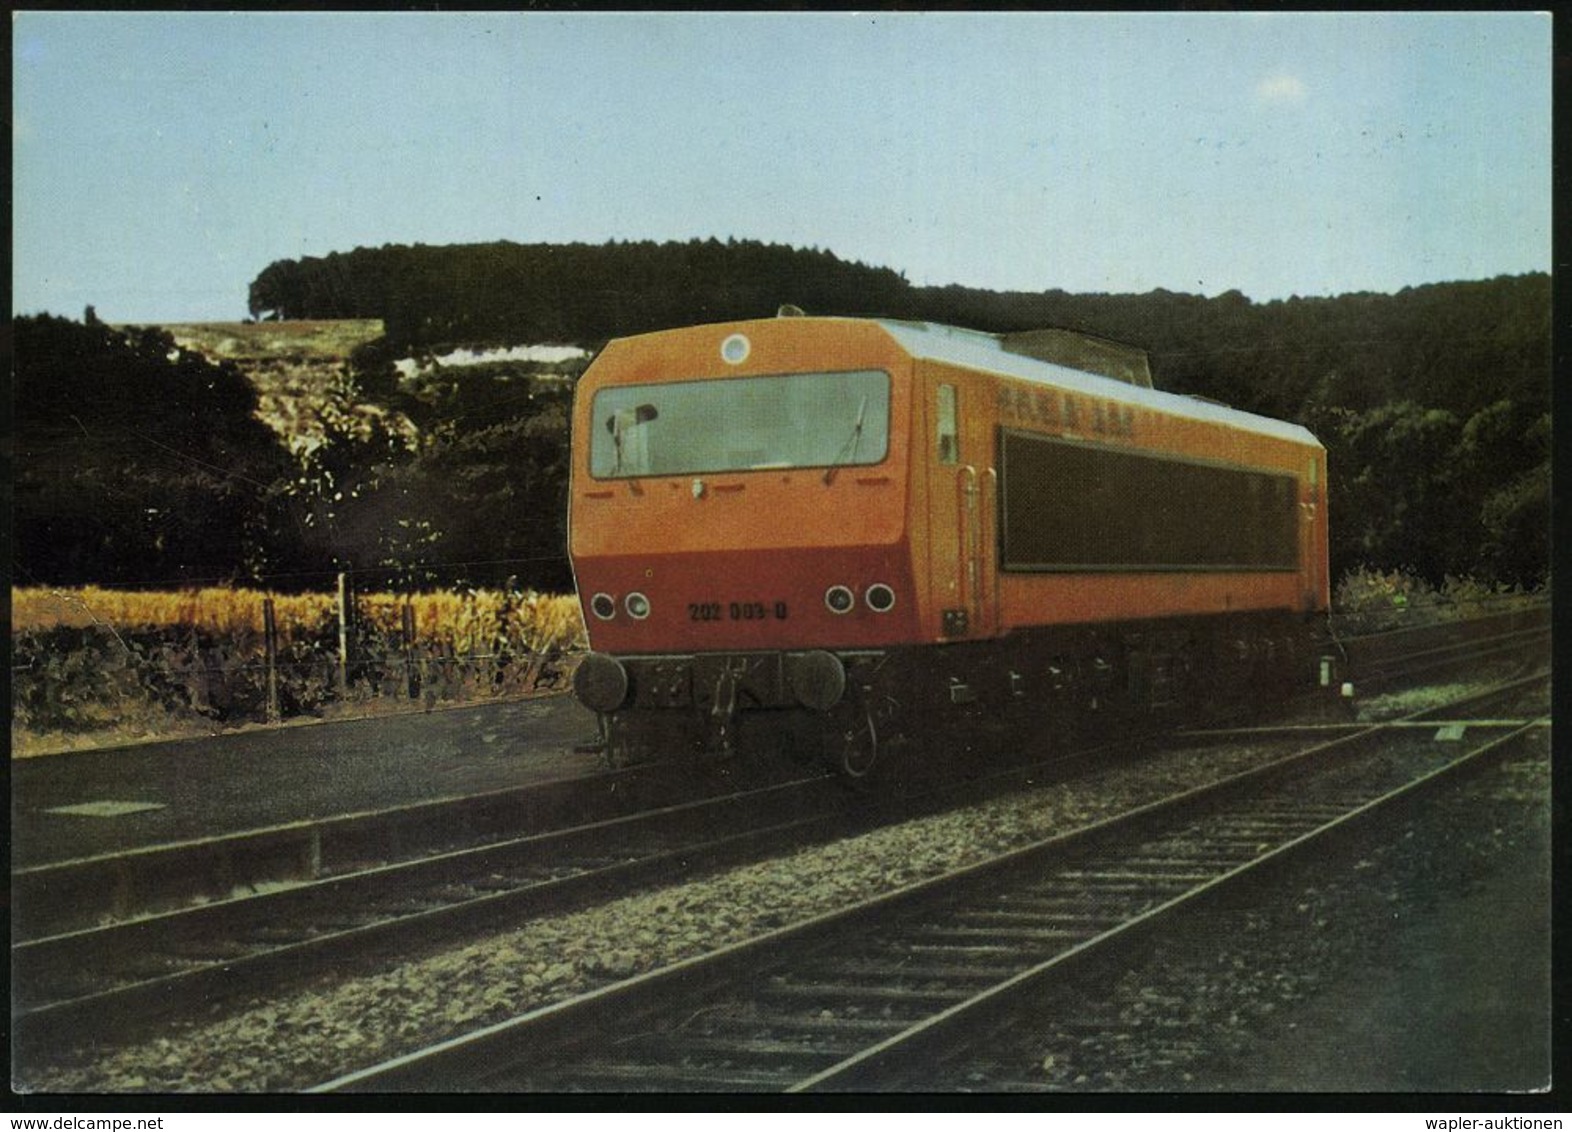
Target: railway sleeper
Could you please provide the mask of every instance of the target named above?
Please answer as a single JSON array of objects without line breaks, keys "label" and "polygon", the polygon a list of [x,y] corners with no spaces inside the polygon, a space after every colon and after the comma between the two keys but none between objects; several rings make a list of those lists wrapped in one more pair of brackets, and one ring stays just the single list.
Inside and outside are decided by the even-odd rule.
[{"label": "railway sleeper", "polygon": [[1215,842],[1230,838],[1245,839],[1255,836],[1271,836],[1294,835],[1336,819],[1346,812],[1335,807],[1323,807],[1318,809],[1295,812],[1285,811],[1274,814],[1241,816],[1220,821],[1208,841]]},{"label": "railway sleeper", "polygon": [[1051,929],[1077,935],[1096,934],[1117,923],[1117,919],[1107,917],[1094,919],[1081,915],[1073,916],[1048,913],[1032,910],[998,909],[980,909],[963,913],[958,919],[965,923],[983,925],[991,924],[1014,925]]},{"label": "railway sleeper", "polygon": [[368,916],[347,912],[328,919],[318,920],[310,925],[309,930],[313,939],[355,931],[365,928],[373,919]]},{"label": "railway sleeper", "polygon": [[576,1092],[673,1091],[736,1091],[740,1088],[761,1091],[778,1091],[791,1082],[793,1075],[777,1071],[744,1072],[734,1067],[675,1067],[662,1062],[640,1063],[615,1063],[593,1062],[574,1068],[572,1075],[561,1080],[543,1082],[540,1088],[550,1091]]},{"label": "railway sleeper", "polygon": [[985,943],[967,942],[963,943],[916,940],[902,944],[903,949],[911,954],[942,955],[963,958],[974,956],[1005,957],[1023,962],[1028,961],[1031,954],[1029,950],[1020,946],[1001,942]]},{"label": "railway sleeper", "polygon": [[1220,848],[1232,849],[1233,857],[1219,861],[1218,871],[1227,871],[1253,860],[1311,830],[1315,826],[1309,826],[1302,830],[1287,830],[1272,834],[1264,834],[1245,838],[1233,839],[1221,844]]},{"label": "railway sleeper", "polygon": [[1318,814],[1283,814],[1266,818],[1242,818],[1231,821],[1218,822],[1206,838],[1207,847],[1228,843],[1232,841],[1247,841],[1251,838],[1269,838],[1273,836],[1296,835],[1338,818],[1342,811],[1332,811],[1323,817]]},{"label": "railway sleeper", "polygon": [[1057,928],[1016,926],[989,924],[973,927],[957,924],[953,926],[933,926],[922,929],[923,940],[944,940],[985,939],[1020,940],[1034,943],[1055,944],[1075,943],[1085,939],[1084,933]]},{"label": "railway sleeper", "polygon": [[1214,846],[1217,852],[1203,856],[1193,854],[1175,858],[1134,858],[1128,862],[1133,869],[1150,870],[1156,875],[1166,876],[1171,875],[1186,876],[1202,874],[1217,874],[1234,868],[1257,855],[1256,850],[1263,845],[1262,839],[1254,838]]},{"label": "railway sleeper", "polygon": [[996,968],[992,974],[979,974],[973,969],[958,966],[943,975],[921,973],[905,966],[872,960],[861,960],[854,965],[837,962],[834,967],[807,972],[802,979],[837,993],[856,994],[871,985],[894,992],[936,996],[949,994],[968,995],[989,985],[999,977],[1010,977],[1020,970],[1019,966]]},{"label": "railway sleeper", "polygon": [[1318,820],[1323,822],[1341,816],[1343,811],[1332,805],[1320,805],[1308,802],[1301,807],[1290,802],[1272,800],[1261,800],[1253,809],[1253,814],[1233,816],[1223,819],[1228,826],[1247,825],[1285,819],[1297,821],[1302,818]]},{"label": "railway sleeper", "polygon": [[1056,918],[1067,921],[1082,920],[1114,920],[1123,916],[1121,910],[1110,910],[1104,901],[1098,901],[1079,891],[1068,893],[1061,891],[1020,891],[1020,893],[1001,893],[997,906],[1037,913],[1051,919]]},{"label": "railway sleeper", "polygon": [[1018,910],[1037,916],[1043,923],[1062,927],[1068,930],[1100,932],[1116,925],[1125,918],[1121,910],[1111,910],[1105,906],[1090,906],[1084,902],[1068,903],[1056,903],[1048,901],[1030,902],[1013,900],[1001,903],[1003,910]]},{"label": "railway sleeper", "polygon": [[1171,1031],[1177,1034],[1193,1034],[1195,1025],[1194,1018],[1153,1012],[1139,1015],[1122,1015],[1103,1019],[1097,1018],[1068,1020],[1056,1023],[1055,1033],[1047,1043],[1073,1041],[1082,1046],[1105,1043],[1116,1040],[1129,1041],[1131,1030],[1140,1029],[1144,1031]]},{"label": "railway sleeper", "polygon": [[1014,976],[1021,968],[1017,965],[999,965],[898,962],[892,966],[888,961],[853,961],[837,964],[837,970],[856,976],[889,976],[894,978],[943,981],[947,980],[986,984]]},{"label": "railway sleeper", "polygon": [[924,989],[884,985],[844,983],[831,981],[791,982],[776,978],[760,990],[761,996],[771,999],[812,997],[828,999],[843,1006],[850,1000],[857,1000],[850,1004],[859,1006],[865,1003],[915,1003],[930,1002],[949,1003],[971,997],[969,991],[950,988],[940,989]]},{"label": "railway sleeper", "polygon": [[670,1047],[673,1052],[821,1061],[828,1057],[838,1058],[857,1053],[866,1046],[865,1038],[848,1036],[844,1032],[830,1035],[802,1030],[795,1041],[771,1036],[742,1037],[736,1036],[712,1036],[684,1038]]},{"label": "railway sleeper", "polygon": [[[755,1019],[755,1027],[764,1034],[769,1035],[785,1032],[813,1035],[828,1034],[852,1034],[879,1037],[892,1035],[904,1029],[905,1024],[886,1017],[852,1016],[836,1014],[826,1017],[823,1011],[813,1013],[774,1013]],[[859,1039],[859,1046],[866,1044],[865,1040]]]},{"label": "railway sleeper", "polygon": [[1149,884],[1139,885],[1133,884],[1116,889],[1102,886],[1088,890],[1088,896],[1095,900],[1096,917],[1109,922],[1107,926],[1114,926],[1132,917],[1146,912],[1191,889],[1192,885],[1168,886],[1164,888]]},{"label": "railway sleeper", "polygon": [[[118,973],[72,978],[64,977],[24,988],[13,989],[13,1010],[28,1011],[53,1004],[70,1001],[116,990],[120,987],[143,976],[123,976]],[[149,979],[163,977],[168,972],[145,976]]]},{"label": "railway sleeper", "polygon": [[273,948],[286,947],[307,941],[310,937],[310,931],[282,924],[266,924],[241,929],[236,933],[243,943],[259,948]]},{"label": "railway sleeper", "polygon": [[123,953],[115,958],[111,969],[90,970],[84,967],[71,972],[63,972],[60,979],[68,985],[77,985],[94,990],[110,988],[129,982],[153,980],[189,970],[197,961],[163,951],[138,950]]},{"label": "railway sleeper", "polygon": [[446,905],[441,902],[423,899],[417,895],[405,898],[382,900],[365,906],[364,911],[368,917],[378,920],[396,920],[426,913]]},{"label": "railway sleeper", "polygon": [[240,941],[232,940],[188,940],[172,944],[162,952],[173,961],[189,965],[200,966],[220,963],[229,960],[245,958],[255,953],[255,949]]},{"label": "railway sleeper", "polygon": [[1109,869],[1065,872],[1059,875],[1058,879],[1084,884],[1096,885],[1099,892],[1142,892],[1151,889],[1173,888],[1175,892],[1184,891],[1188,886],[1213,879],[1214,873],[1194,870],[1186,871]]}]

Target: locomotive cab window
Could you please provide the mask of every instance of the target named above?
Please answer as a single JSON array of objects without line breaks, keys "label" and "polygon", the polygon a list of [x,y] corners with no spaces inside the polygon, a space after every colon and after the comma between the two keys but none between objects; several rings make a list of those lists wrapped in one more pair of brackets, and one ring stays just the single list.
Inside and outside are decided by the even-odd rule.
[{"label": "locomotive cab window", "polygon": [[886,458],[889,443],[890,377],[882,369],[689,381],[603,388],[594,395],[590,469],[595,478],[612,478],[878,464]]},{"label": "locomotive cab window", "polygon": [[940,464],[954,464],[958,462],[957,404],[955,386],[941,383],[937,388],[936,405],[936,441],[937,459]]}]

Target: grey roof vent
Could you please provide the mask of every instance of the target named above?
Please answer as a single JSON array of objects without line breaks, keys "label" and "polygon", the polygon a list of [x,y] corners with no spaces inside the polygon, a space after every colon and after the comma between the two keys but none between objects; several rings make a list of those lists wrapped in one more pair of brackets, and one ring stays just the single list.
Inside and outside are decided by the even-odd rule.
[{"label": "grey roof vent", "polygon": [[1143,388],[1153,388],[1147,352],[1143,349],[1073,330],[1049,328],[1016,332],[1000,335],[1000,345],[1005,351],[1100,375]]}]

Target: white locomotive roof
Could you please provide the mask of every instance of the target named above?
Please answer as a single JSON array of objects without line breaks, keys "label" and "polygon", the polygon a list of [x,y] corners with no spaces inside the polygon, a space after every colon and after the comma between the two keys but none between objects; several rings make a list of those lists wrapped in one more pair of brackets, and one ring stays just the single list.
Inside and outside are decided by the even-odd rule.
[{"label": "white locomotive roof", "polygon": [[1108,377],[1033,358],[1004,349],[996,335],[933,323],[876,320],[907,352],[915,356],[1053,385],[1092,396],[1111,398],[1177,416],[1221,424],[1318,448],[1320,443],[1309,430],[1302,426],[1176,394],[1135,386]]}]

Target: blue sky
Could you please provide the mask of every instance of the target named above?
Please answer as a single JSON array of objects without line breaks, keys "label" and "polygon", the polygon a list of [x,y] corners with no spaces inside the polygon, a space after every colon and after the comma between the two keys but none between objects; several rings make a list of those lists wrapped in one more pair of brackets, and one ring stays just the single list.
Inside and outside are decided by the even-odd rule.
[{"label": "blue sky", "polygon": [[89,302],[107,322],[244,318],[249,282],[271,261],[386,244],[736,238],[796,245],[903,272],[911,282],[1009,290],[1242,292],[1259,302],[1551,269],[1551,18],[1537,13],[177,13],[56,11],[13,15],[13,311],[79,316]]}]

